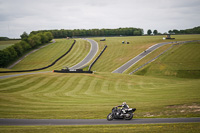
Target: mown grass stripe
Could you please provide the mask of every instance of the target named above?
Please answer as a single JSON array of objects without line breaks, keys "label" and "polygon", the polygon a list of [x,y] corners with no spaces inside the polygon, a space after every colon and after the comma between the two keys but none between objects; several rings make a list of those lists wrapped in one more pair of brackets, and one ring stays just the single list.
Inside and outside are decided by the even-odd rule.
[{"label": "mown grass stripe", "polygon": [[33,86],[31,86],[24,90],[17,92],[20,93],[26,94],[24,93],[32,94],[37,91],[40,90],[41,86],[42,86],[52,78],[49,77],[42,77],[37,79],[40,79],[38,80],[37,80],[36,84]]},{"label": "mown grass stripe", "polygon": [[88,96],[94,96],[95,95],[94,92],[97,81],[96,78],[92,78],[94,79],[91,79],[86,91],[83,93],[86,94]]},{"label": "mown grass stripe", "polygon": [[24,77],[19,77],[17,78],[12,78],[12,81],[11,79],[7,79],[7,78],[2,80],[2,82],[0,82],[0,85],[2,88],[8,86],[12,86],[12,84],[20,83],[24,81]]},{"label": "mown grass stripe", "polygon": [[81,89],[79,89],[76,93],[76,95],[78,95],[82,97],[85,97],[86,96],[85,93],[88,89],[89,85],[90,87],[91,77],[86,74],[82,77],[85,78],[80,82],[82,82],[82,86]]},{"label": "mown grass stripe", "polygon": [[63,99],[64,97],[63,96],[69,96],[65,94],[68,93],[68,92],[73,90],[75,88],[71,86],[75,86],[73,85],[77,83],[75,82],[78,82],[80,78],[81,77],[72,76],[74,77],[69,77],[69,78],[66,82],[65,80],[65,84],[64,84],[55,92],[53,93],[57,95],[57,96],[61,96]]},{"label": "mown grass stripe", "polygon": [[7,93],[9,91],[11,93],[17,93],[15,92],[20,93],[18,92],[23,91],[27,89],[28,89],[37,83],[45,79],[43,77],[39,77],[41,78],[38,78],[35,80],[34,81],[32,80],[33,81],[23,86],[16,87],[11,89],[7,90]]},{"label": "mown grass stripe", "polygon": [[77,77],[76,79],[72,81],[72,86],[75,86],[72,88],[71,86],[70,89],[69,88],[65,94],[67,96],[75,97],[74,96],[76,95],[77,91],[78,91],[82,88],[81,87],[84,83],[85,79],[81,77]]},{"label": "mown grass stripe", "polygon": [[21,82],[17,82],[12,84],[3,85],[2,84],[1,89],[2,87],[1,92],[5,92],[5,93],[9,92],[9,94],[11,89],[12,91],[13,93],[15,89],[16,91],[19,90],[17,91],[22,90],[24,90],[22,88],[26,89],[25,86],[25,85],[29,84],[33,82],[33,80],[38,79],[35,77],[31,76],[29,77],[28,77]]}]

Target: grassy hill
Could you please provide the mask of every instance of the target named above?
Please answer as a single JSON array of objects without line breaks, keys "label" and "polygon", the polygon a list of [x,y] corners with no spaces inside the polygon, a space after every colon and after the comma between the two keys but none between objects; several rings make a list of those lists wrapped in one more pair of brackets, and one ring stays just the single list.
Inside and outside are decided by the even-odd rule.
[{"label": "grassy hill", "polygon": [[[156,61],[151,64],[138,73],[140,75],[115,74],[111,73],[112,71],[150,46],[156,43],[163,42],[162,36],[143,36],[139,37],[108,37],[105,42],[100,42],[100,38],[94,38],[99,44],[101,50],[105,44],[109,46],[92,69],[98,71],[93,74],[70,74],[52,73],[28,75],[4,79],[0,79],[0,118],[56,118],[61,119],[106,118],[107,114],[111,112],[112,107],[120,104],[125,101],[132,107],[138,108],[135,114],[135,118],[162,117],[200,117],[200,101],[199,97],[200,91],[199,87],[200,79],[180,78],[162,75],[168,72],[178,72],[180,70],[198,70],[199,66],[199,44],[193,43],[186,44],[175,47]],[[36,52],[32,55],[28,56],[24,64],[18,64],[15,69],[33,68],[46,65],[70,47],[72,40],[56,40],[58,42]],[[72,66],[82,60],[90,50],[90,44],[86,41],[78,39],[76,44],[72,51],[53,67],[47,70],[60,69],[64,66]],[[198,40],[200,35],[185,35],[183,36],[172,36],[179,40]],[[164,46],[148,58],[152,57],[169,46]],[[129,41],[131,44],[121,44],[121,41]],[[36,58],[39,63],[34,61]],[[173,40],[164,40],[168,42]],[[185,67],[189,65],[190,67]]]},{"label": "grassy hill", "polygon": [[0,118],[46,118],[69,119],[78,119],[87,118],[91,119],[96,118],[106,118],[107,114],[111,111],[112,107],[121,104],[124,100],[130,105],[128,106],[138,108],[134,117],[200,117],[199,109],[200,105],[199,94],[200,93],[199,86],[200,80],[169,78],[159,78],[147,76],[137,76],[121,74],[100,73],[92,74],[72,74],[50,73],[45,74],[28,75],[5,79],[0,79]]},{"label": "grassy hill", "polygon": [[200,53],[199,55],[200,47],[200,42],[194,42],[192,43],[188,43],[179,45],[174,47],[162,56],[152,63],[148,65],[144,68],[136,73],[136,74],[143,75],[160,75],[173,76],[187,78],[200,78]]},{"label": "grassy hill", "polygon": [[[101,49],[103,49],[104,45],[107,45],[108,46],[105,52],[104,53],[95,65],[93,66],[92,70],[103,72],[111,72],[113,71],[131,59],[145,50],[151,46],[157,43],[164,42],[180,41],[191,40],[200,40],[200,35],[174,35],[173,38],[177,38],[174,40],[162,40],[163,36],[142,36],[122,37],[106,37],[106,41],[100,41],[101,38],[91,38],[95,40],[99,43],[100,50]],[[129,44],[122,44],[122,41],[127,41],[131,43]],[[171,45],[166,45],[169,46]]]},{"label": "grassy hill", "polygon": [[[70,48],[74,40],[58,39],[56,39],[56,43],[48,45],[48,46],[37,51],[33,53],[28,56],[23,60],[13,67],[13,69],[22,70],[30,69],[39,68],[46,66],[50,64],[66,52],[67,52],[69,48]],[[78,39],[76,43],[70,53],[59,61],[55,65],[48,69],[45,69],[45,71],[47,70],[60,69],[66,66],[72,66],[78,63],[79,62],[86,56],[90,49],[90,46],[88,42],[84,40]]]}]

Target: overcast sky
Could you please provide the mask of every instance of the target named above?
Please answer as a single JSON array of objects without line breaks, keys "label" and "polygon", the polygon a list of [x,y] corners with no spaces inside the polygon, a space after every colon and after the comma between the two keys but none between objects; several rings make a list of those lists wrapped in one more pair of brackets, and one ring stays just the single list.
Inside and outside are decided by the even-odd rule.
[{"label": "overcast sky", "polygon": [[111,28],[128,27],[143,28],[145,33],[149,29],[153,30],[156,29],[161,33],[166,32],[171,29],[186,29],[195,27],[200,25],[200,0],[0,0],[0,36],[6,36],[12,38],[19,38],[21,34],[25,31],[29,33],[32,31],[50,29],[76,29]]}]

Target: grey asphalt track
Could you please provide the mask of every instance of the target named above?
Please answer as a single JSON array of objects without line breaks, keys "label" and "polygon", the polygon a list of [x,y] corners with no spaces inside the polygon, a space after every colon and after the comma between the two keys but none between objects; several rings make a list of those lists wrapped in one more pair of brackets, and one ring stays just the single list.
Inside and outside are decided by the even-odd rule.
[{"label": "grey asphalt track", "polygon": [[47,73],[52,72],[50,71],[47,71],[43,72],[37,72],[27,73],[23,73],[11,75],[8,75],[0,76],[0,79],[8,78],[12,77],[16,77],[26,75],[36,74]]},{"label": "grey asphalt track", "polygon": [[83,39],[86,40],[89,42],[90,42],[91,46],[90,52],[88,54],[81,62],[69,68],[71,70],[79,69],[86,65],[88,64],[86,63],[88,63],[94,58],[98,51],[98,43],[96,41],[89,39]]},{"label": "grey asphalt track", "polygon": [[27,125],[25,126],[32,125],[100,125],[117,124],[150,124],[167,123],[187,123],[196,122],[200,122],[200,118],[154,118],[150,119],[150,118],[148,119],[141,119],[123,120],[118,120],[108,121],[105,119],[0,119],[0,123],[1,127],[3,125]]}]

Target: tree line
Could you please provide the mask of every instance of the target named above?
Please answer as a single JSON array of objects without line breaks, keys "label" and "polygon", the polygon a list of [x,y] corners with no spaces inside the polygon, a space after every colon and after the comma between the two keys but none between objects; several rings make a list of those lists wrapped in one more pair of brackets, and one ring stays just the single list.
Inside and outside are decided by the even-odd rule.
[{"label": "tree line", "polygon": [[[180,30],[175,29],[167,31],[169,32],[167,33],[162,33],[165,34],[200,34],[200,26],[196,27],[190,29]],[[148,35],[151,35],[153,32],[154,35],[161,35],[161,33],[158,33],[157,29],[156,31],[155,29],[152,33],[152,30],[150,29],[148,29],[147,32]]]},{"label": "tree line", "polygon": [[30,33],[37,34],[35,33],[46,32],[51,32],[53,34],[54,38],[60,38],[73,37],[77,37],[94,36],[139,36],[143,35],[143,29],[139,28],[135,28],[131,27],[129,28],[125,28],[109,29],[80,29],[68,30],[64,29],[58,30],[57,29],[53,30],[47,30],[33,31]]},{"label": "tree line", "polygon": [[180,30],[175,29],[171,30],[168,31],[169,34],[200,34],[200,26],[196,27],[190,29]]},{"label": "tree line", "polygon": [[6,41],[11,40],[7,37],[0,37],[0,41]]},{"label": "tree line", "polygon": [[[151,29],[148,29],[147,32],[148,35],[151,35],[152,33]],[[162,34],[157,32],[159,31],[155,30],[154,30],[153,33],[155,35]]]},{"label": "tree line", "polygon": [[51,32],[42,32],[35,34],[36,33],[32,33],[29,35],[25,32],[19,37],[21,37],[21,41],[2,50],[0,50],[0,66],[1,68],[5,67],[20,57],[26,52],[39,46],[46,43],[50,42],[53,38],[53,36]]}]

